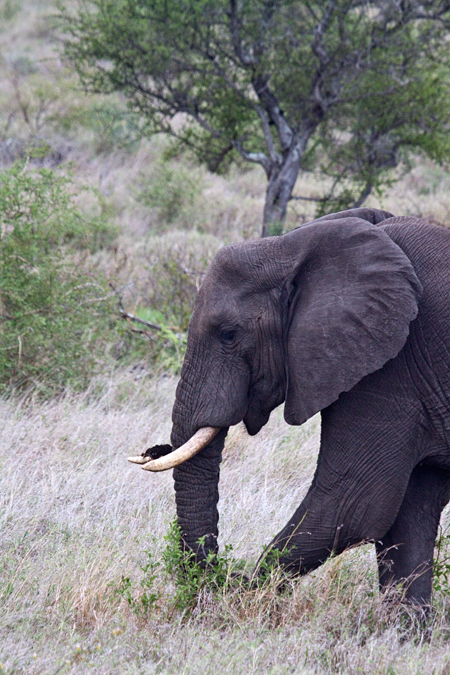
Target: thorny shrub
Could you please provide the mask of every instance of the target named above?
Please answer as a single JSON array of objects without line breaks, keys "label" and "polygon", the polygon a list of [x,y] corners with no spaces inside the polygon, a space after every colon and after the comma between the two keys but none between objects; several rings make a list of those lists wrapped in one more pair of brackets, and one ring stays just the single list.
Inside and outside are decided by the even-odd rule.
[{"label": "thorny shrub", "polygon": [[155,164],[149,173],[142,174],[140,180],[141,186],[137,195],[138,201],[147,206],[156,210],[161,227],[170,224],[177,220],[189,227],[196,218],[195,211],[200,205],[202,197],[202,181],[198,169],[193,169],[173,161],[167,161],[161,158]]},{"label": "thorny shrub", "polygon": [[[80,192],[69,179],[51,170],[28,171],[25,163],[16,163],[12,168],[0,174],[0,392],[7,392],[13,389],[33,391],[47,396],[61,391],[69,384],[77,390],[86,386],[106,348],[107,341],[117,339],[116,332],[118,322],[114,317],[114,298],[105,278],[89,269],[89,256],[95,250],[108,244],[116,234],[102,216],[82,213],[74,201]],[[88,193],[91,200],[97,197],[91,189]]]}]

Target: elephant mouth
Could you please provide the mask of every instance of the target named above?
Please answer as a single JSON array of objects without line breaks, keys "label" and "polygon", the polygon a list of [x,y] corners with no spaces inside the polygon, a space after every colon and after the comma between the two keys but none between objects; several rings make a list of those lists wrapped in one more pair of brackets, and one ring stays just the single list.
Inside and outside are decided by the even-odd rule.
[{"label": "elephant mouth", "polygon": [[164,471],[175,467],[183,463],[198,453],[209,444],[220,431],[220,427],[203,427],[198,430],[187,442],[178,448],[167,453],[163,449],[161,452],[160,448],[169,448],[171,451],[171,446],[155,446],[146,450],[142,455],[129,457],[129,462],[141,465],[144,470],[155,472]]}]

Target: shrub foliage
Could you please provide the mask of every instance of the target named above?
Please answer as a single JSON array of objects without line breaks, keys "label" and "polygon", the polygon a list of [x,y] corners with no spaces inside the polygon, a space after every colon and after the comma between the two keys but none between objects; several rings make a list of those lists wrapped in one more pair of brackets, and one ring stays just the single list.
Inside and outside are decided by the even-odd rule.
[{"label": "shrub foliage", "polygon": [[19,163],[0,175],[0,392],[18,388],[47,394],[60,392],[69,382],[75,389],[85,386],[91,377],[99,356],[106,348],[105,335],[114,330],[113,297],[104,277],[90,273],[88,262],[89,254],[108,242],[115,234],[101,217],[86,219],[74,202],[78,192],[71,181],[52,170],[27,171],[26,165]]}]

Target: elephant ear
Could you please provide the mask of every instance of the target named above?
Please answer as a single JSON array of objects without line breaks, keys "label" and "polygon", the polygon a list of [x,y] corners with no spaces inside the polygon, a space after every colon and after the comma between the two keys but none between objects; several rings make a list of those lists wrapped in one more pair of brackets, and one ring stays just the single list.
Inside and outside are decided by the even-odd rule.
[{"label": "elephant ear", "polygon": [[298,425],[336,400],[342,392],[348,391],[366,375],[379,369],[390,359],[396,356],[404,345],[409,333],[409,324],[418,314],[418,302],[422,289],[409,260],[403,252],[382,229],[362,219],[352,217],[335,220],[322,220],[290,232],[282,237],[282,251],[286,260],[291,259],[291,271],[284,292],[287,326],[287,385],[285,403],[285,419],[289,424]]}]

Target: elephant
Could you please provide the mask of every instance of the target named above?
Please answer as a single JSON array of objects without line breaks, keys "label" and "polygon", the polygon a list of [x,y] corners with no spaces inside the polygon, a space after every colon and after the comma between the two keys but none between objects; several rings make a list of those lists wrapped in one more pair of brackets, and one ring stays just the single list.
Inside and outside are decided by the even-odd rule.
[{"label": "elephant", "polygon": [[[284,418],[289,425],[301,425],[314,414],[321,412],[320,448],[314,477],[305,498],[269,546],[279,550],[279,562],[290,575],[301,575],[320,566],[332,554],[339,554],[349,547],[368,542],[375,543],[381,592],[400,584],[405,600],[422,607],[431,603],[433,554],[441,513],[450,496],[450,231],[410,216],[398,217],[380,209],[358,208],[324,216],[279,236],[233,244],[221,248],[206,274],[197,297],[188,330],[187,348],[173,407],[171,443],[175,451],[156,461],[161,463],[173,456],[177,516],[185,546],[193,550],[199,560],[218,550],[218,484],[222,452],[229,427],[243,421],[249,434],[257,434],[276,407],[284,403]],[[191,453],[185,450],[199,432],[204,437]]]}]

